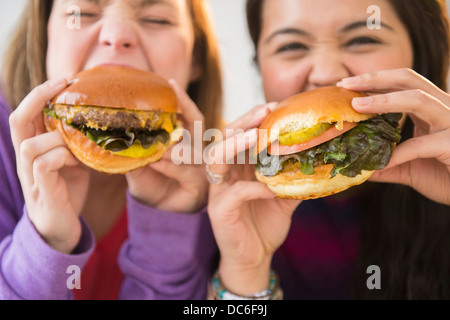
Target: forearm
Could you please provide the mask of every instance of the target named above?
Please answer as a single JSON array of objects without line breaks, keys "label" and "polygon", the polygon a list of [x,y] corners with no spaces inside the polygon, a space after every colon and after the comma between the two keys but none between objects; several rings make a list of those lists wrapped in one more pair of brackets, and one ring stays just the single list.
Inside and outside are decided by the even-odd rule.
[{"label": "forearm", "polygon": [[119,264],[125,277],[120,294],[120,299],[205,299],[208,281],[212,273],[212,259],[216,251],[216,247],[205,208],[196,213],[186,214],[166,212],[149,207],[137,201],[128,195],[127,205],[128,217],[129,238],[122,247],[119,257]]},{"label": "forearm", "polygon": [[4,238],[0,244],[0,264],[1,268],[0,279],[0,299],[26,299],[39,300],[48,299],[55,300],[72,298],[72,294],[70,288],[68,288],[67,281],[71,274],[67,273],[69,266],[77,266],[81,270],[88,259],[94,246],[94,239],[92,234],[86,225],[82,221],[83,229],[82,236],[79,244],[73,253],[69,255],[61,253],[53,249],[42,239],[34,228],[28,217],[26,210],[24,210],[24,215],[16,226],[12,234]]}]

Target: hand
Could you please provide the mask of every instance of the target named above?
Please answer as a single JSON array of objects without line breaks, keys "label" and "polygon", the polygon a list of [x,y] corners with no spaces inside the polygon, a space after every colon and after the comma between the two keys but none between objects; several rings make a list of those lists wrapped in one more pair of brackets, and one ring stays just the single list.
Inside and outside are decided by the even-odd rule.
[{"label": "hand", "polygon": [[[165,154],[161,160],[146,167],[126,174],[130,194],[136,199],[150,206],[170,212],[191,213],[199,211],[206,204],[207,198],[208,185],[202,160],[201,164],[194,164],[194,160],[189,164],[175,165],[171,159],[172,147]],[[203,155],[203,144],[194,144],[194,122],[202,123],[201,132],[195,132],[196,136],[200,134],[203,139],[204,125],[204,117],[195,104],[189,97],[186,92],[177,85],[174,81],[170,81],[178,97],[180,105],[183,111],[183,117],[185,129],[190,134],[192,155],[198,154]]]},{"label": "hand", "polygon": [[81,224],[79,219],[87,194],[89,175],[88,171],[70,152],[59,132],[46,132],[42,111],[48,101],[67,86],[66,79],[54,82],[47,82],[37,87],[27,96],[10,116],[11,135],[16,154],[18,176],[20,180],[30,220],[43,239],[53,248],[64,253],[71,253],[78,243],[81,236]]},{"label": "hand", "polygon": [[364,113],[407,113],[414,123],[414,137],[400,144],[395,148],[389,165],[384,169],[373,174],[371,178],[372,181],[404,184],[413,188],[417,191],[430,199],[450,206],[450,95],[440,89],[423,77],[409,69],[399,69],[363,74],[356,77],[342,80],[342,86],[348,89],[373,93],[380,93],[365,99],[354,99],[353,104],[355,110]]},{"label": "hand", "polygon": [[249,130],[258,126],[276,105],[270,104],[257,107],[227,127],[227,129],[241,129],[247,132],[234,135],[229,135],[210,150],[211,160],[210,170],[214,173],[228,175],[228,179],[221,183],[210,186],[209,207],[209,213],[213,229],[221,254],[219,269],[221,281],[226,288],[236,294],[243,295],[248,295],[267,289],[269,281],[269,274],[272,257],[276,249],[284,242],[290,227],[292,214],[300,202],[298,201],[277,199],[272,191],[265,185],[255,180],[254,171],[254,165],[250,165],[247,158],[246,164],[236,164],[232,165],[220,164],[255,145],[257,141],[257,129]]}]

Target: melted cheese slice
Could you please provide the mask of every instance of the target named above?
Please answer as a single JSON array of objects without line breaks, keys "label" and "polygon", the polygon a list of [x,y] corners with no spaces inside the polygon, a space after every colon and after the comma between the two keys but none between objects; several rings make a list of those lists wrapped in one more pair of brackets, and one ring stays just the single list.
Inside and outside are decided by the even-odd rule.
[{"label": "melted cheese slice", "polygon": [[137,159],[151,156],[157,152],[162,144],[160,142],[156,142],[151,146],[147,149],[144,149],[141,144],[138,140],[136,140],[133,145],[129,148],[125,150],[117,152],[111,152],[116,155],[134,158],[138,158]]}]

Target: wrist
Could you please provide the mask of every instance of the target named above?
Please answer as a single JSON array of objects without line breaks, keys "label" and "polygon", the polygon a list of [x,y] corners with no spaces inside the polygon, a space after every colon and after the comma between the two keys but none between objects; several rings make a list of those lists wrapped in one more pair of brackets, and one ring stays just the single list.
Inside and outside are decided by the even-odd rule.
[{"label": "wrist", "polygon": [[240,266],[224,263],[226,262],[221,261],[218,271],[220,281],[224,288],[229,291],[241,296],[247,296],[266,290],[269,285],[271,268],[270,267],[270,259],[268,259],[256,266]]},{"label": "wrist", "polygon": [[275,271],[271,270],[268,285],[266,289],[246,295],[238,295],[224,287],[220,279],[220,275],[218,271],[214,274],[212,281],[212,288],[214,292],[214,300],[283,300],[283,292],[280,286],[279,279]]},{"label": "wrist", "polygon": [[71,228],[63,235],[60,234],[56,235],[53,234],[51,235],[42,234],[37,230],[41,237],[49,246],[55,250],[65,254],[71,254],[78,245],[80,241],[82,232],[81,227],[81,223],[78,225],[76,225]]}]

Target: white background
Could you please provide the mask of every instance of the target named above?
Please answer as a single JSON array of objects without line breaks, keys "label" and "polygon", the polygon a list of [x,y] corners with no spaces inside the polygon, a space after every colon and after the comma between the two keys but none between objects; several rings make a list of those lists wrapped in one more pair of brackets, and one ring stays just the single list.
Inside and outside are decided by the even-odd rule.
[{"label": "white background", "polygon": [[[209,0],[217,35],[220,44],[224,73],[225,99],[225,105],[224,116],[226,121],[231,121],[241,115],[254,106],[264,102],[261,92],[259,75],[252,63],[253,49],[247,31],[245,15],[245,0]],[[27,0],[0,0],[0,64],[4,52],[4,48],[7,43],[17,21]]]},{"label": "white background", "polygon": [[[241,115],[254,106],[264,101],[261,91],[261,81],[255,67],[252,63],[253,49],[248,35],[245,17],[245,0],[208,0],[211,8],[220,45],[224,69],[225,99],[225,109],[224,116],[226,121],[231,121]],[[0,0],[0,66],[4,48],[8,41],[15,24],[21,13],[23,7],[27,0]]]}]

